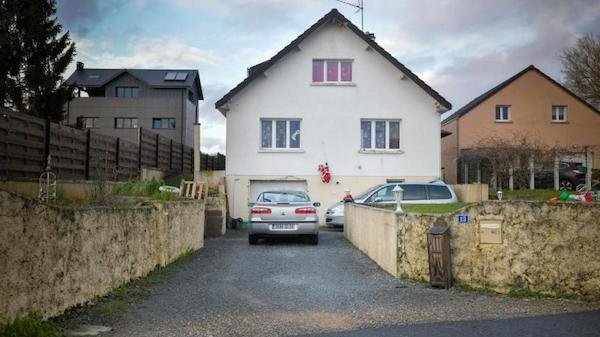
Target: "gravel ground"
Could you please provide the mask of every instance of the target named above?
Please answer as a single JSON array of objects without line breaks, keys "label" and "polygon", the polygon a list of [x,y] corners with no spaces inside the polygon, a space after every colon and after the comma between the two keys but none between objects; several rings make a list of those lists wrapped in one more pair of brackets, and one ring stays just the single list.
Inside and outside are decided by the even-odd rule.
[{"label": "gravel ground", "polygon": [[396,279],[386,273],[344,239],[341,232],[321,231],[319,246],[313,246],[290,240],[252,246],[247,244],[247,233],[235,230],[220,238],[205,240],[205,247],[180,264],[161,284],[152,289],[149,297],[112,324],[114,330],[106,336],[136,337],[169,336],[187,337],[196,336],[281,336],[352,330],[364,328],[438,322],[495,319],[574,312],[597,309],[600,305],[573,301],[516,299],[505,296],[493,296],[456,290],[429,289],[425,284]]}]

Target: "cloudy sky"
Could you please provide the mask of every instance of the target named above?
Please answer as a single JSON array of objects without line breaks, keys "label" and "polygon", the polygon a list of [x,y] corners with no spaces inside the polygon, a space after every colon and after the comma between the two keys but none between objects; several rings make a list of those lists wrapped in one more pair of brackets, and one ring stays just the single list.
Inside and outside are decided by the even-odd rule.
[{"label": "cloudy sky", "polygon": [[[214,108],[214,102],[246,76],[246,68],[269,58],[334,7],[359,26],[361,16],[350,7],[332,0],[58,0],[58,17],[65,30],[70,31],[77,47],[76,59],[84,62],[87,67],[138,68],[192,68],[200,71],[205,100],[201,102],[200,121],[203,126],[203,150],[211,152],[225,151],[225,119]],[[457,109],[478,95],[532,63],[555,79],[562,80],[559,55],[581,35],[600,32],[600,0],[490,0],[469,1],[447,0],[365,0],[365,30],[376,33],[378,43],[439,92]],[[73,64],[67,75],[75,68]]]}]

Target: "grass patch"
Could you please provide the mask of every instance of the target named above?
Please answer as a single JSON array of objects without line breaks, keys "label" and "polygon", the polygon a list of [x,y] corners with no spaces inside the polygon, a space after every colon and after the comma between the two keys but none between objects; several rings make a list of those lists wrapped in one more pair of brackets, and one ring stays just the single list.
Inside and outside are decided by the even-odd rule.
[{"label": "grass patch", "polygon": [[576,293],[566,292],[562,292],[555,295],[539,292],[524,288],[511,288],[508,293],[510,297],[519,298],[532,298],[537,299],[558,298],[572,300],[576,300],[580,297]]},{"label": "grass patch", "polygon": [[54,324],[68,329],[77,327],[82,324],[99,323],[107,323],[114,320],[131,309],[133,305],[141,301],[149,296],[152,287],[162,282],[167,276],[173,272],[176,266],[193,254],[194,250],[189,248],[175,260],[166,266],[156,268],[144,277],[139,278],[131,281],[114,290],[105,296],[97,299],[87,305],[79,306],[69,309],[65,314],[53,319]]},{"label": "grass patch", "polygon": [[509,291],[508,295],[511,297],[518,298],[529,298],[542,299],[549,298],[553,297],[553,296],[543,293],[535,291],[530,290],[525,288],[511,288]]},{"label": "grass patch", "polygon": [[155,200],[171,200],[175,198],[173,194],[169,192],[162,192],[158,190],[160,186],[165,184],[161,181],[157,180],[153,178],[153,179],[145,181],[121,182],[114,184],[112,192],[115,194],[121,195],[143,197],[148,197]]},{"label": "grass patch", "polygon": [[[407,213],[435,214],[440,214],[451,213],[471,204],[469,203],[458,202],[460,203],[440,204],[403,204],[402,207],[403,211]],[[391,210],[395,210],[397,205],[393,204],[394,205],[388,205],[374,206],[379,207]]]},{"label": "grass patch", "polygon": [[[503,200],[518,200],[541,201],[546,201],[553,197],[559,196],[562,191],[558,191],[551,189],[537,189],[531,190],[527,189],[511,190],[503,190]],[[491,192],[489,195],[489,200],[497,200],[497,196],[495,192]],[[570,192],[571,194],[574,192]]]},{"label": "grass patch", "polygon": [[64,330],[55,323],[51,321],[46,321],[42,320],[40,315],[36,314],[32,314],[25,317],[15,319],[11,322],[1,325],[0,326],[0,336],[3,337],[66,337],[67,336]]}]

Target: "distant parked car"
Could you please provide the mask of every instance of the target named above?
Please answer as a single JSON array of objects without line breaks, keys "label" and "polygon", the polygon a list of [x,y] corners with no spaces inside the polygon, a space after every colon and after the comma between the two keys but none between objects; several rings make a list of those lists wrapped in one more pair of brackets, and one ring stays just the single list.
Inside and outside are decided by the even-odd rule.
[{"label": "distant parked car", "polygon": [[290,236],[307,237],[311,244],[318,245],[318,238],[319,223],[316,209],[321,204],[317,202],[311,202],[310,198],[307,193],[301,191],[283,190],[281,191],[269,191],[261,192],[255,203],[250,203],[249,226],[249,244],[253,245],[258,243],[259,238]]},{"label": "distant parked car", "polygon": [[[452,188],[441,181],[436,181],[428,183],[390,183],[377,185],[354,197],[354,203],[361,203],[388,204],[395,204],[395,198],[393,190],[396,185],[400,185],[403,189],[403,204],[436,204],[453,203],[458,202],[456,195]],[[344,222],[344,202],[338,202],[326,210],[326,224],[333,226],[343,226]]]},{"label": "distant parked car", "polygon": [[[583,164],[564,162],[559,162],[559,190],[576,190],[580,186],[585,185],[585,177],[587,169]],[[534,175],[536,188],[554,188],[554,168],[546,166],[537,169]]]}]

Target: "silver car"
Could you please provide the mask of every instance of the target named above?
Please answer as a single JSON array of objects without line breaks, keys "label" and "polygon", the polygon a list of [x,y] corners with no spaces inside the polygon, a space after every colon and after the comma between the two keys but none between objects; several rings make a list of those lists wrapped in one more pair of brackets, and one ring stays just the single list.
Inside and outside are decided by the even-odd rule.
[{"label": "silver car", "polygon": [[300,236],[309,238],[311,244],[318,245],[318,236],[319,224],[316,208],[320,206],[320,203],[311,201],[307,193],[301,191],[285,190],[280,191],[266,191],[261,193],[255,202],[249,204],[250,209],[249,220],[249,244],[254,245],[261,238],[288,236]]},{"label": "silver car", "polygon": [[[402,204],[435,204],[454,203],[458,202],[458,198],[450,186],[441,181],[435,181],[428,183],[390,183],[377,185],[354,197],[354,203],[396,204],[395,198],[393,190],[396,185],[400,185],[404,189]],[[344,202],[338,202],[326,210],[326,224],[333,226],[343,226],[344,222]]]}]

